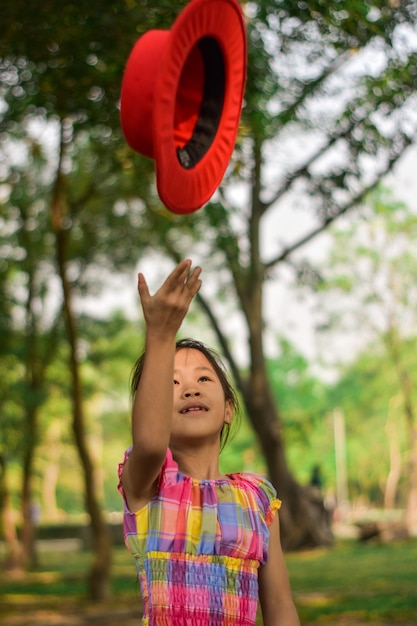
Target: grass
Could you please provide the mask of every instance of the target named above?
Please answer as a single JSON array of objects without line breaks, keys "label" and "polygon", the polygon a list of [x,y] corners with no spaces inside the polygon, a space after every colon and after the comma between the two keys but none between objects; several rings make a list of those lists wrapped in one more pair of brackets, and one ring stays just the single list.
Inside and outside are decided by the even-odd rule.
[{"label": "grass", "polygon": [[[317,624],[362,623],[417,624],[417,539],[388,544],[362,544],[355,541],[341,542],[331,549],[319,549],[306,552],[286,554],[286,560],[294,596],[302,624]],[[0,623],[5,617],[37,608],[56,607],[87,606],[85,575],[89,567],[91,555],[84,551],[48,551],[40,552],[39,565],[36,571],[16,577],[11,576],[0,570]],[[138,606],[140,601],[133,560],[124,548],[114,548],[112,585],[114,596],[112,604]]]},{"label": "grass", "polygon": [[302,622],[335,623],[342,616],[353,618],[366,623],[384,622],[389,623],[413,622],[417,624],[417,554],[417,540],[410,540],[402,542],[382,544],[374,543],[363,544],[355,541],[339,543],[333,549],[311,551],[298,554],[287,555],[287,564],[293,591],[300,617]]}]

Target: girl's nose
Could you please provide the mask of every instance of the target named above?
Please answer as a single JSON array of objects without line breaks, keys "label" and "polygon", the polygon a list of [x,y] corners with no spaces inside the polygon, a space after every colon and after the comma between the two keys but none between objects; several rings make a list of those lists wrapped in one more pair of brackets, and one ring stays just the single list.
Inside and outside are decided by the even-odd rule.
[{"label": "girl's nose", "polygon": [[199,396],[200,394],[200,392],[196,390],[189,388],[184,392],[184,396],[188,398],[191,397]]}]

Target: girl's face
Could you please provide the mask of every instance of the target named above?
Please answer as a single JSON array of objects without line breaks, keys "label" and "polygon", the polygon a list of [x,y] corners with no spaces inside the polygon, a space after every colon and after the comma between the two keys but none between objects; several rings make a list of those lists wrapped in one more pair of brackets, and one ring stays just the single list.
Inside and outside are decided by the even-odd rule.
[{"label": "girl's face", "polygon": [[234,409],[230,402],[226,402],[222,385],[214,369],[203,353],[196,349],[185,348],[180,350],[175,354],[174,371],[174,410],[171,437],[171,443],[178,443],[182,440],[201,442],[213,440],[220,442],[220,433],[224,424],[232,421]]}]

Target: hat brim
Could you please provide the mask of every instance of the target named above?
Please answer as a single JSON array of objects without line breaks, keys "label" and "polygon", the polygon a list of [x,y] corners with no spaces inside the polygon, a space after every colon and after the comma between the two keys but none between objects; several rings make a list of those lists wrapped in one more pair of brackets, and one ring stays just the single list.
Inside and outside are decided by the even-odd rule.
[{"label": "hat brim", "polygon": [[[235,0],[193,0],[185,8],[174,23],[161,63],[156,84],[157,96],[154,101],[153,122],[153,138],[156,166],[157,189],[162,201],[172,212],[184,214],[193,212],[208,202],[223,178],[234,148],[240,119],[246,76],[246,33],[241,8]],[[203,119],[199,130],[206,136],[204,147],[198,146],[194,163],[184,165],[184,159],[180,160],[175,124],[176,95],[187,60],[196,46],[201,47],[207,44],[206,58],[212,66],[211,73],[216,73],[215,57],[220,55],[224,76],[224,89],[220,95],[222,102],[214,128],[206,132],[205,123]],[[202,77],[196,76],[196,82]]]}]

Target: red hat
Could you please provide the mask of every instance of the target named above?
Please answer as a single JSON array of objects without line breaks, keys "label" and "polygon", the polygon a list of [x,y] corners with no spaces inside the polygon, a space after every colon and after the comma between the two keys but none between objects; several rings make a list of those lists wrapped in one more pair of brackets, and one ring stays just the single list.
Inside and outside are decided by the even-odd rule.
[{"label": "red hat", "polygon": [[158,194],[167,208],[176,213],[187,214],[198,209],[209,200],[220,183],[231,157],[237,134],[242,105],[246,73],[246,34],[243,16],[238,0],[191,0],[176,20],[170,31],[150,30],[136,42],[127,62],[121,88],[121,125],[127,141],[134,150],[155,160]]}]

